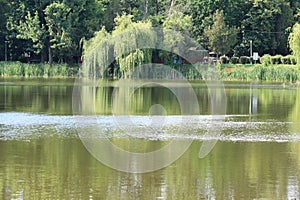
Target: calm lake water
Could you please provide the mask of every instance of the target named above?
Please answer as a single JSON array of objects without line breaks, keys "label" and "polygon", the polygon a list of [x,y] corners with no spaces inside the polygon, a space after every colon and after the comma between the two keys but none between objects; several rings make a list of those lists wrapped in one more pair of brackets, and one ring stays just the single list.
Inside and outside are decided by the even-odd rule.
[{"label": "calm lake water", "polygon": [[[198,100],[200,115],[191,115],[187,124],[178,125],[177,118],[181,113],[180,104],[169,88],[149,85],[138,89],[131,95],[129,103],[130,119],[141,126],[136,128],[122,123],[126,135],[110,122],[115,118],[113,108],[122,109],[122,104],[112,105],[113,95],[116,90],[113,84],[95,88],[96,105],[95,109],[98,121],[103,129],[102,132],[116,145],[123,149],[138,152],[149,152],[164,146],[173,139],[189,139],[193,141],[187,151],[176,161],[167,167],[154,172],[144,173],[125,173],[110,168],[100,162],[89,153],[78,136],[78,122],[74,118],[72,108],[73,79],[32,79],[28,80],[1,78],[0,83],[0,199],[264,199],[300,199],[300,88],[283,86],[279,84],[241,83],[225,83],[226,101],[226,113],[222,128],[221,134],[215,137],[218,141],[210,153],[204,159],[199,159],[198,154],[203,141],[207,139],[207,126],[211,112],[210,94],[204,82],[191,82]],[[160,130],[146,128],[154,121],[159,124],[163,119],[167,127]],[[169,87],[179,91],[187,89],[170,81]],[[161,105],[158,110],[152,109],[154,105]],[[152,117],[149,120],[149,110]]]}]

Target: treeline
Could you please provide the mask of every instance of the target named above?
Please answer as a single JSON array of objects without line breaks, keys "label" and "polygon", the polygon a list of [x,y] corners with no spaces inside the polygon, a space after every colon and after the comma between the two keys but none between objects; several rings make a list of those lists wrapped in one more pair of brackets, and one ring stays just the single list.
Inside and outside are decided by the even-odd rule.
[{"label": "treeline", "polygon": [[250,40],[252,44],[252,50],[260,55],[268,54],[273,55],[287,55],[291,53],[288,44],[288,37],[294,24],[300,21],[300,0],[236,0],[232,1],[222,0],[186,0],[182,1],[176,0],[130,0],[126,1],[114,0],[62,0],[58,1],[48,0],[33,1],[29,0],[0,0],[0,60],[9,60],[26,62],[30,59],[49,63],[54,62],[75,63],[79,62],[82,54],[82,41],[92,38],[95,32],[100,30],[103,25],[108,32],[112,32],[116,26],[115,17],[124,13],[132,15],[135,22],[149,20],[153,26],[163,26],[166,20],[172,20],[171,14],[175,12],[181,13],[186,20],[180,21],[184,24],[169,23],[171,29],[177,25],[185,28],[185,33],[193,37],[205,48],[232,56],[238,57],[250,55]]}]

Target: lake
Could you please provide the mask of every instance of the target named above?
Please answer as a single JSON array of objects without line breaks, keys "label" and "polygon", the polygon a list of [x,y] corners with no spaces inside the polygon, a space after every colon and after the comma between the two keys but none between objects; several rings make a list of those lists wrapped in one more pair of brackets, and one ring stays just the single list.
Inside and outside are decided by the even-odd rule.
[{"label": "lake", "polygon": [[[4,78],[0,80],[0,199],[7,199],[264,199],[300,199],[300,111],[300,88],[277,84],[238,82],[224,82],[226,98],[223,105],[227,110],[222,119],[219,135],[208,135],[207,133],[211,127],[215,128],[215,124],[211,123],[212,106],[211,95],[205,82],[196,81],[190,82],[197,101],[197,105],[185,98],[181,98],[189,105],[191,115],[182,116],[181,103],[175,94],[182,94],[191,89],[171,81],[163,86],[159,83],[143,85],[130,93],[128,101],[124,102],[120,85],[111,82],[93,88],[94,104],[92,115],[74,115],[74,79],[30,79]],[[178,159],[161,169],[144,173],[130,173],[116,170],[97,160],[90,152],[80,134],[94,125],[86,121],[92,116],[96,120],[97,130],[118,147],[127,151],[145,154],[162,148],[175,140],[191,142],[187,149]],[[204,143],[210,140],[218,141],[204,158],[199,158],[199,151]],[[81,101],[91,102],[89,96],[82,96]],[[125,107],[130,115],[123,115]],[[126,116],[127,122],[119,118],[120,116]]]}]

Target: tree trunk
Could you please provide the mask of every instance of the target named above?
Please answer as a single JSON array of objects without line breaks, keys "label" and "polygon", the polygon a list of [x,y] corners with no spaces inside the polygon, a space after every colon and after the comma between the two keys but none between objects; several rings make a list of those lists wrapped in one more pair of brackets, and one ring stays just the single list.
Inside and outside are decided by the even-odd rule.
[{"label": "tree trunk", "polygon": [[52,64],[53,60],[53,55],[52,50],[50,45],[49,44],[48,51],[48,63],[51,64]]},{"label": "tree trunk", "polygon": [[40,57],[41,56],[40,60],[43,64],[44,60],[44,50],[41,50],[40,55],[41,53]]},{"label": "tree trunk", "polygon": [[168,13],[168,17],[169,19],[173,11],[174,3],[175,3],[174,0],[171,0],[171,3],[170,8]]},{"label": "tree trunk", "polygon": [[159,9],[158,0],[155,0],[156,8],[156,15],[158,15],[159,11]]},{"label": "tree trunk", "polygon": [[143,18],[145,19],[148,15],[148,0],[145,0],[144,5],[144,14]]}]

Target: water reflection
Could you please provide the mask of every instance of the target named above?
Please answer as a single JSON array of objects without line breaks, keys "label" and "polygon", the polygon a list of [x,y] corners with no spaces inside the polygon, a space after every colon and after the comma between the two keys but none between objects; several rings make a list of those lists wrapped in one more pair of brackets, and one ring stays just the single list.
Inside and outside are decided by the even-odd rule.
[{"label": "water reflection", "polygon": [[[244,87],[233,87],[229,85],[225,85],[226,89],[227,102],[226,109],[228,115],[232,114],[237,115],[241,114],[245,115],[252,114],[260,119],[266,119],[285,120],[293,118],[300,119],[296,114],[300,109],[296,102],[299,95],[299,90],[295,89],[273,88],[263,87],[249,84],[248,86],[242,85]],[[45,83],[41,84],[39,80],[28,84],[2,84],[0,86],[0,111],[9,111],[26,112],[43,113],[63,115],[68,115],[72,114],[72,102],[73,82],[68,81],[67,84],[57,84],[54,79],[53,82]],[[150,86],[147,86],[136,89],[130,97],[129,110],[132,115],[148,115],[152,105],[159,104],[163,106],[166,111],[167,115],[177,115],[181,114],[180,107],[177,99],[170,89],[164,87]],[[111,82],[108,86],[95,87],[91,88],[86,87],[86,90],[94,90],[95,97],[96,113],[100,115],[108,115],[112,114],[113,92],[117,95],[122,95],[118,92],[118,88],[114,88]],[[211,109],[210,96],[205,84],[192,84],[199,104],[200,114],[204,115],[211,114]],[[122,106],[125,102],[119,102],[115,104],[117,110],[122,110]],[[180,84],[170,83],[170,87],[177,88],[180,90]],[[293,116],[290,115],[293,111]]]},{"label": "water reflection", "polygon": [[219,142],[209,156],[202,160],[196,158],[201,142],[194,142],[190,149],[177,161],[167,168],[152,173],[142,174],[129,174],[115,171],[103,165],[93,158],[83,147],[80,141],[75,139],[42,138],[30,142],[0,141],[0,177],[1,199],[8,199],[89,199],[154,199],[158,198],[169,199],[233,199],[253,199],[257,198],[278,199],[290,199],[299,197],[299,174],[300,166],[297,159],[300,147],[300,143],[243,143]]},{"label": "water reflection", "polygon": [[[210,97],[204,83],[193,83],[194,90],[197,95],[201,116],[190,116],[189,123],[184,127],[185,133],[179,135],[176,118],[180,113],[180,107],[176,98],[167,88],[146,86],[136,90],[130,98],[130,111],[132,119],[138,122],[145,121],[153,105],[162,105],[168,115],[165,120],[169,122],[170,127],[166,127],[165,132],[159,135],[153,135],[149,132],[137,135],[120,135],[116,130],[111,138],[112,142],[124,149],[139,152],[146,152],[160,148],[168,142],[171,137],[196,139],[187,152],[178,160],[168,167],[152,173],[140,174],[132,174],[115,171],[103,165],[91,156],[84,147],[78,138],[72,114],[72,100],[73,82],[43,82],[39,81],[29,82],[14,82],[14,84],[0,84],[0,199],[7,199],[258,199],[262,198],[273,199],[297,199],[300,195],[299,183],[300,165],[300,108],[299,104],[300,96],[300,89],[269,88],[253,85],[250,91],[250,85],[238,86],[226,86],[227,104],[227,113],[221,137],[212,152],[203,159],[198,159],[199,148],[201,147],[210,113]],[[110,131],[114,131],[114,127],[109,123],[112,118],[112,95],[115,89],[113,84],[102,87],[95,87],[96,112],[99,118]],[[132,133],[140,131],[133,128]]]}]

